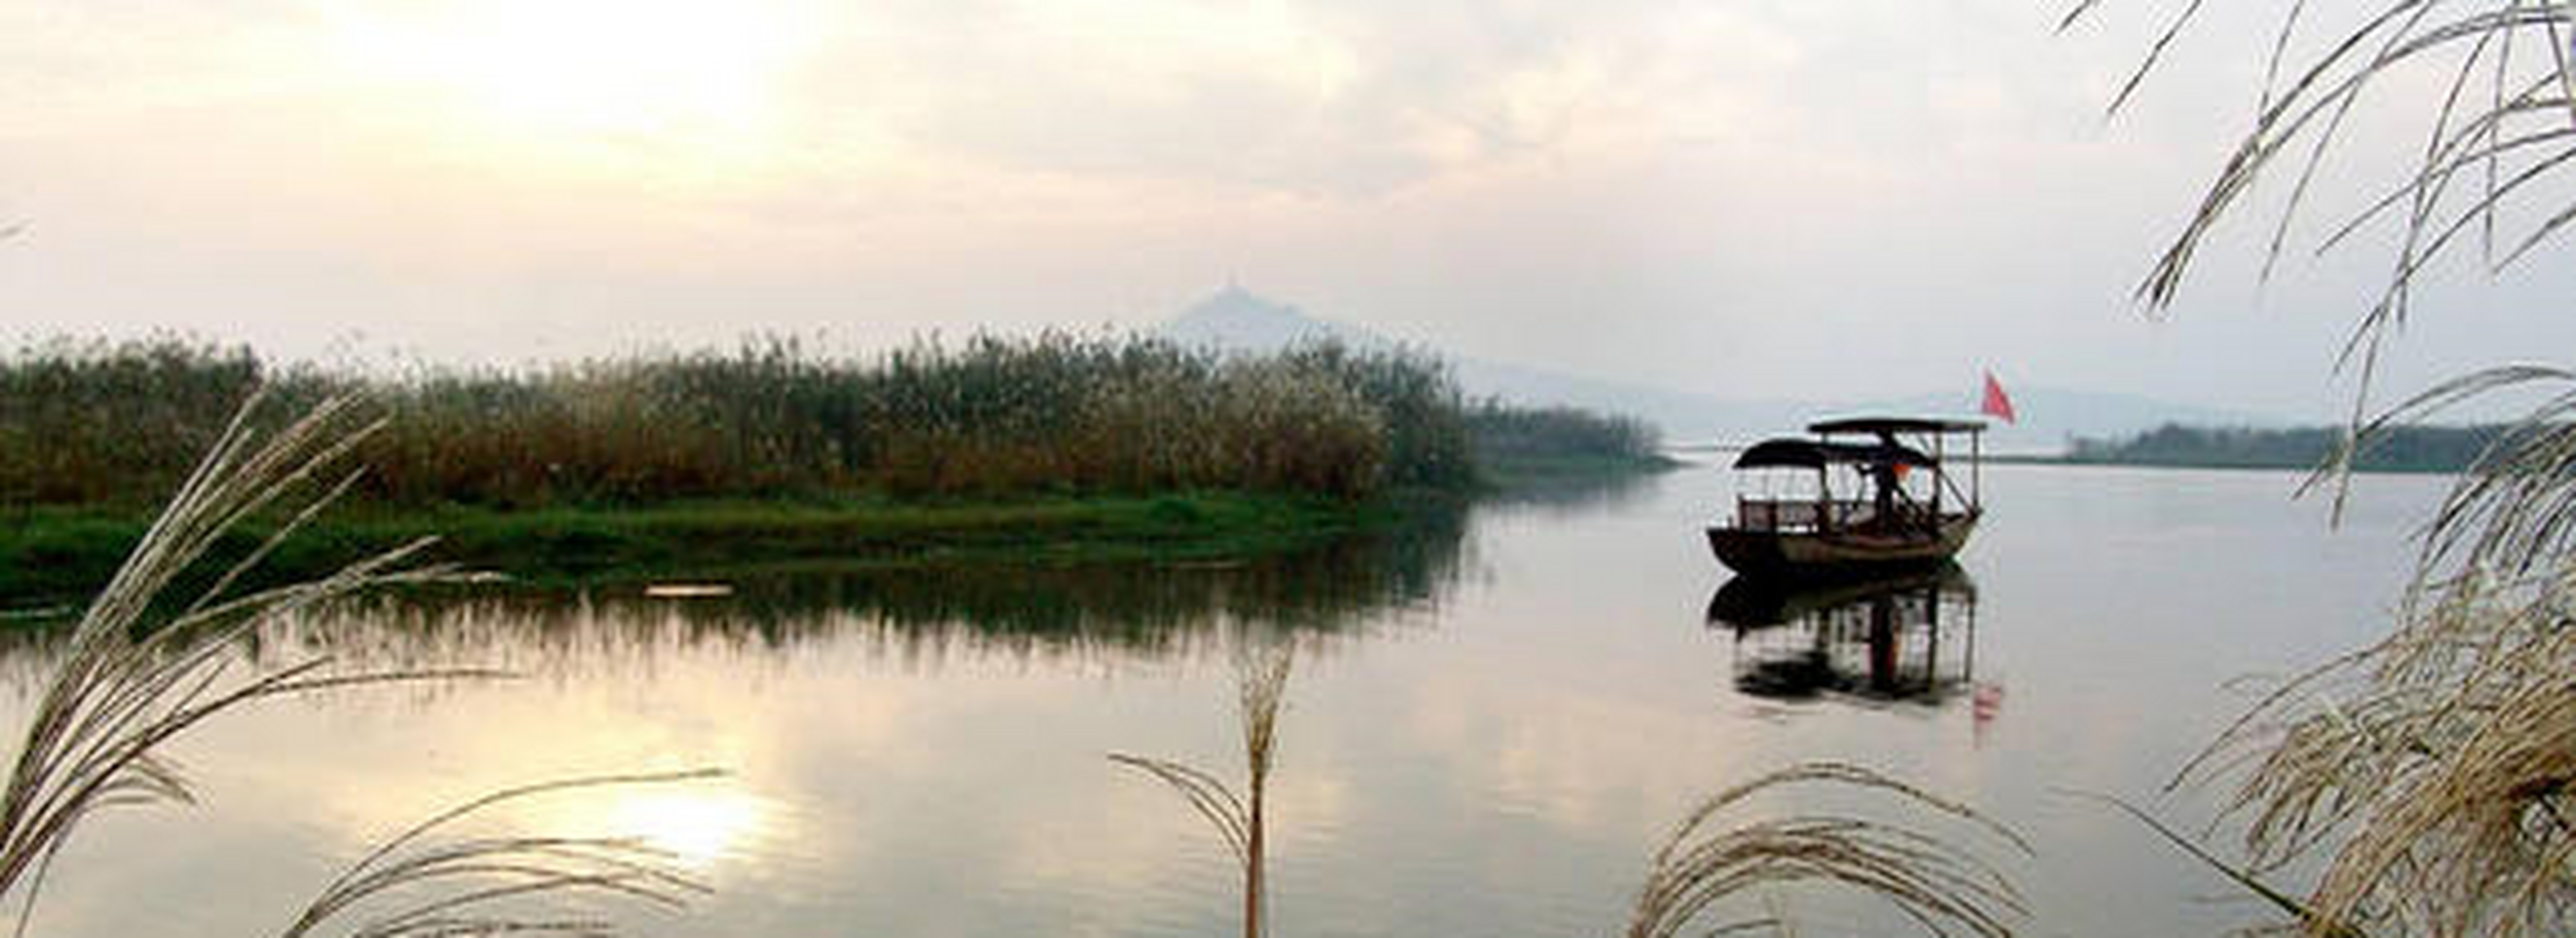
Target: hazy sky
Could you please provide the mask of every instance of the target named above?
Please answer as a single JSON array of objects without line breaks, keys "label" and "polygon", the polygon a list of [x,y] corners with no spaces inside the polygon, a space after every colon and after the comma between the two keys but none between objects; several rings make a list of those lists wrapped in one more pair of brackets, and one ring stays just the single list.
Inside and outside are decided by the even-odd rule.
[{"label": "hazy sky", "polygon": [[[926,332],[1149,325],[1226,282],[1393,335],[1471,354],[1740,397],[1843,397],[1968,387],[1987,366],[2014,382],[2128,391],[2298,415],[2323,413],[2345,390],[2329,381],[2334,346],[2387,260],[2378,250],[2291,259],[2267,287],[2251,271],[2264,219],[2249,215],[2172,317],[2146,317],[2128,294],[2251,114],[2276,3],[2247,1],[2211,15],[2131,111],[2102,113],[2170,5],[2134,0],[2064,35],[2051,0],[1613,0],[1473,3],[916,0],[0,0],[0,219],[27,226],[0,246],[0,338],[179,330],[299,358],[510,362],[729,344],[749,331],[795,332],[865,349]],[[2568,264],[2545,255],[2504,284],[2440,292],[2398,351],[2397,381],[2571,348]],[[2322,205],[2351,205],[2387,177],[2362,155],[2329,168]],[[2361,123],[2358,140],[2392,152],[2421,144],[2414,122]]]}]

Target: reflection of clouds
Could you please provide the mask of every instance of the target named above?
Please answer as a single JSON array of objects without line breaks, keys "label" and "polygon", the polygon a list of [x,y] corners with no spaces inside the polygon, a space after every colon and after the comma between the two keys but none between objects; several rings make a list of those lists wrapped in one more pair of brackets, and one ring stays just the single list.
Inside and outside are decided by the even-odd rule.
[{"label": "reflection of clouds", "polygon": [[1508,681],[1445,679],[1434,682],[1411,700],[1403,723],[1413,746],[1443,761],[1443,772],[1464,789],[1456,797],[1487,800],[1503,812],[1526,816],[1568,832],[1593,832],[1612,821],[1635,823],[1644,804],[1675,804],[1707,783],[1708,766],[1687,753],[1750,743],[1705,714],[1674,710],[1651,701],[1597,696],[1589,689],[1566,689]]},{"label": "reflection of clouds", "polygon": [[[1194,891],[1203,879],[1217,900],[1201,903],[1210,916],[1226,913],[1229,863],[1195,817],[1174,809],[1168,795],[1116,775],[1101,753],[1154,735],[1134,711],[1068,712],[1067,703],[1101,696],[1106,678],[991,660],[921,675],[855,641],[812,647],[770,677],[765,689],[745,692],[725,656],[669,656],[637,680],[479,685],[451,692],[433,709],[352,696],[327,709],[275,707],[219,728],[191,750],[223,753],[208,790],[220,810],[310,828],[340,858],[434,809],[477,793],[529,780],[644,766],[717,765],[732,775],[683,789],[612,792],[550,801],[513,822],[515,829],[639,835],[677,850],[723,889],[699,914],[714,922],[801,909],[817,916],[785,931],[815,935],[824,909],[862,904],[866,920],[906,932],[936,932],[957,905],[1000,905],[1034,929],[1070,905],[1117,915],[1158,914],[1132,897]],[[1175,739],[1229,716],[1231,697],[1223,685],[1140,671],[1116,682],[1154,698]],[[1304,784],[1282,787],[1284,811],[1319,815],[1331,798]],[[1135,933],[1112,920],[1076,933]],[[245,835],[249,855],[276,848]],[[281,910],[298,897],[286,893],[267,904]]]}]

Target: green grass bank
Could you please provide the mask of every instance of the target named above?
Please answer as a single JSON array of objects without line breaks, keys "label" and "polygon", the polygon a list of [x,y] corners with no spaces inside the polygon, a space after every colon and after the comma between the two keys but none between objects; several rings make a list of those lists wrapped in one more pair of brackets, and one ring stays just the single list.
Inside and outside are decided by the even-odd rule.
[{"label": "green grass bank", "polygon": [[[430,556],[540,586],[703,578],[803,566],[838,570],[959,565],[1046,567],[1110,563],[1177,563],[1237,559],[1307,549],[1351,535],[1397,527],[1446,496],[1354,502],[1288,494],[1203,491],[1154,495],[936,500],[876,498],[680,502],[609,509],[562,507],[526,510],[455,506],[415,510],[360,506],[332,513],[284,544],[262,568],[262,576],[281,581],[319,576],[350,560],[427,535],[440,538]],[[149,524],[149,509],[82,506],[21,509],[0,518],[0,608],[24,611],[78,604],[104,584]],[[225,549],[237,555],[254,547],[259,531],[238,535]]]}]

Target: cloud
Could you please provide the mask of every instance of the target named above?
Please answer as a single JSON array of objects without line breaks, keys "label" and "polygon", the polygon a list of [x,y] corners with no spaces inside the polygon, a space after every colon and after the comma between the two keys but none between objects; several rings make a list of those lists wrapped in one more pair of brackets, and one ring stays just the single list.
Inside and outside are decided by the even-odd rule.
[{"label": "cloud", "polygon": [[1327,196],[1373,197],[1449,175],[1528,158],[1564,158],[1569,148],[1649,146],[1694,115],[1726,117],[1761,74],[1798,60],[1798,47],[1775,24],[1683,4],[1619,3],[1519,10],[1464,3],[1409,4],[1399,10],[1364,4],[1204,3],[1176,0],[1127,0],[1103,5],[1035,2],[981,6],[971,12],[898,10],[860,27],[808,85],[821,110],[869,113],[920,160],[1085,178],[1176,181]]}]

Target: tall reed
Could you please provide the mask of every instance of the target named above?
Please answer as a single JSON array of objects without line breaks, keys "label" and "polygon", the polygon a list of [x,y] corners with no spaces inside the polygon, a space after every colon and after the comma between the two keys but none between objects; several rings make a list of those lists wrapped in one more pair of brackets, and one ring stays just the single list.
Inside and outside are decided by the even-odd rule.
[{"label": "tall reed", "polygon": [[1267,793],[1277,740],[1278,720],[1296,649],[1290,640],[1237,649],[1238,714],[1245,760],[1245,788],[1241,795],[1211,774],[1174,761],[1113,753],[1110,760],[1158,779],[1180,794],[1197,814],[1209,822],[1237,858],[1242,878],[1242,931],[1245,938],[1259,938],[1267,928],[1266,847],[1268,818],[1266,813]]},{"label": "tall reed", "polygon": [[[2570,69],[2576,14],[2566,4],[2531,0],[2400,0],[2353,11],[2300,0],[2274,0],[2280,14],[2254,116],[2194,209],[2138,286],[2139,298],[2159,308],[2176,302],[2204,247],[2229,217],[2251,211],[2264,178],[2289,174],[2264,257],[2267,274],[2291,243],[2296,226],[2359,114],[2388,95],[2419,103],[2425,135],[2409,166],[2349,216],[2329,219],[2316,243],[2320,251],[2350,244],[2382,224],[2394,234],[2388,275],[2357,321],[2341,358],[2360,373],[2353,422],[2366,416],[2378,353],[2411,311],[2420,280],[2438,261],[2466,251],[2479,269],[2496,271],[2530,256],[2576,222],[2565,184],[2576,169],[2576,69]],[[2140,89],[2174,42],[2206,13],[2201,2],[2181,3],[2110,106],[2116,112]],[[2103,0],[2077,0],[2061,25],[2074,25],[2106,5]]]},{"label": "tall reed", "polygon": [[[2576,222],[2565,188],[2576,157],[2576,8],[2531,0],[2403,0],[2355,10],[2285,0],[2255,120],[2139,289],[2149,304],[2173,304],[2199,251],[2226,217],[2242,212],[2263,176],[2293,173],[2266,260],[2275,259],[2368,94],[2430,78],[2431,95],[2417,98],[2427,132],[2409,167],[2358,214],[2329,225],[2322,247],[2347,244],[2378,222],[2395,232],[2390,271],[2345,344],[2344,361],[2360,370],[2350,435],[2318,479],[2335,483],[2377,432],[2506,388],[2542,389],[2546,396],[2459,481],[2431,523],[2408,599],[2388,637],[2301,675],[2266,698],[2187,769],[2186,778],[2233,777],[2231,808],[2245,823],[2244,844],[2257,869],[2278,871],[2311,859],[2325,870],[2298,910],[2311,933],[2559,935],[2576,926],[2576,684],[2576,645],[2569,628],[2576,592],[2576,371],[2513,365],[2445,381],[2370,419],[2371,380],[2382,345],[2408,317],[2424,274],[2451,257],[2494,272],[2529,258]],[[2173,17],[2119,98],[2125,101],[2204,6],[2191,2]],[[2102,4],[2083,0],[2068,23]]]},{"label": "tall reed", "polygon": [[172,340],[115,344],[58,340],[21,348],[0,367],[0,504],[94,502],[130,498],[137,492],[167,492],[224,429],[222,418],[260,382],[265,369],[247,349],[193,344]]}]

